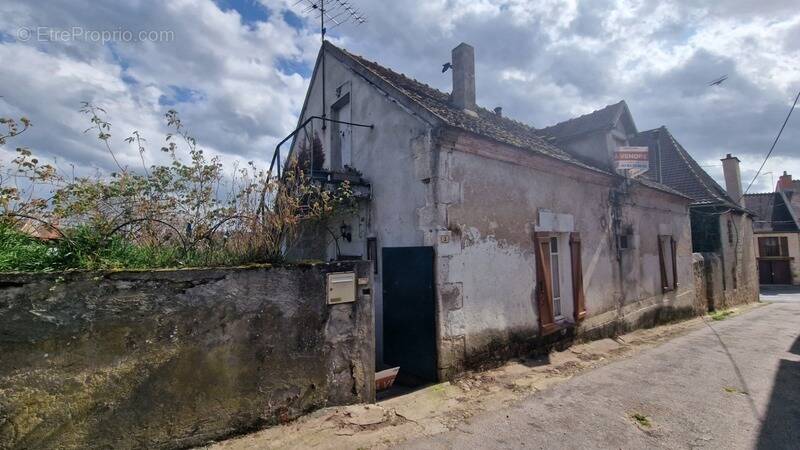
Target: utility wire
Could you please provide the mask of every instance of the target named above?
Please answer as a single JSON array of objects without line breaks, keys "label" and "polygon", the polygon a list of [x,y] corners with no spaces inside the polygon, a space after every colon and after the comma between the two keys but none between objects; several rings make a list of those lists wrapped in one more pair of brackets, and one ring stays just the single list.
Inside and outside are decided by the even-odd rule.
[{"label": "utility wire", "polygon": [[742,195],[737,203],[740,203],[742,198],[744,197],[752,186],[758,177],[761,171],[764,167],[767,161],[770,157],[788,122],[788,121],[800,98],[800,93],[799,91],[796,97],[795,96],[794,102],[785,119],[770,149],[761,165],[756,174]]}]

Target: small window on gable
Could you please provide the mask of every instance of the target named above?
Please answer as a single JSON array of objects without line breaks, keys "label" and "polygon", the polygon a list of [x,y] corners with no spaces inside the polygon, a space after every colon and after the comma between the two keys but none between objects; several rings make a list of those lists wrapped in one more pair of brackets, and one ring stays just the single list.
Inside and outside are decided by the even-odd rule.
[{"label": "small window on gable", "polygon": [[729,244],[733,244],[734,242],[733,231],[733,227],[732,220],[728,219],[727,222],[727,228],[728,240]]},{"label": "small window on gable", "polygon": [[373,273],[378,275],[378,267],[377,244],[377,238],[371,237],[372,238],[367,238],[366,259],[373,262]]},{"label": "small window on gable", "polygon": [[662,292],[668,292],[677,288],[677,244],[671,235],[658,235],[658,247],[662,287]]}]

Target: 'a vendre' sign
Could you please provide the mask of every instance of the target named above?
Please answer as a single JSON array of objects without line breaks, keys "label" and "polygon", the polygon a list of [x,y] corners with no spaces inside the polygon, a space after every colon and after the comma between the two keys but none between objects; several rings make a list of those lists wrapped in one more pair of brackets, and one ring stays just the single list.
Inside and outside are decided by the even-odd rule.
[{"label": "'a vendre' sign", "polygon": [[623,147],[618,148],[614,154],[614,166],[615,170],[627,176],[634,177],[643,173],[649,169],[649,164],[648,147]]}]

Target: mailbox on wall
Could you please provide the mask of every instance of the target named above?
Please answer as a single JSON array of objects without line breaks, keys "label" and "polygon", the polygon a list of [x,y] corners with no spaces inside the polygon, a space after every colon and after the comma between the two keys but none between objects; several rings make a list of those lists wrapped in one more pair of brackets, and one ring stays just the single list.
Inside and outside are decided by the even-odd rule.
[{"label": "mailbox on wall", "polygon": [[336,304],[355,302],[356,277],[354,272],[340,272],[338,273],[331,273],[327,274],[327,304],[331,305]]}]

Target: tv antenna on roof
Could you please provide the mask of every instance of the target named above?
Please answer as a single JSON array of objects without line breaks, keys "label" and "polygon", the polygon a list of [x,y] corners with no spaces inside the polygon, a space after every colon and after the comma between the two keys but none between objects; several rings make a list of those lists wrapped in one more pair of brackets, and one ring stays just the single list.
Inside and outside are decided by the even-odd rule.
[{"label": "tv antenna on roof", "polygon": [[321,29],[321,33],[323,40],[327,31],[325,23],[333,23],[332,29],[345,23],[351,22],[357,24],[361,24],[366,22],[366,17],[357,9],[353,5],[349,0],[299,0],[293,5],[304,7],[302,14],[313,14],[320,19]]},{"label": "tv antenna on roof", "polygon": [[[299,6],[304,8],[302,13],[306,15],[312,14],[318,15],[320,22],[321,47],[324,51],[324,44],[327,31],[326,24],[332,23],[331,29],[335,28],[343,24],[350,22],[357,24],[362,24],[366,22],[366,17],[357,9],[352,4],[349,0],[297,0],[293,6],[297,7]],[[325,58],[323,53],[321,63],[322,87],[322,114],[323,122],[322,129],[326,130],[326,107]]]}]

